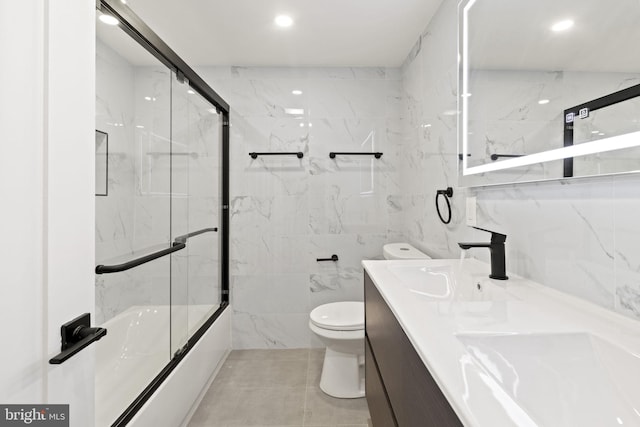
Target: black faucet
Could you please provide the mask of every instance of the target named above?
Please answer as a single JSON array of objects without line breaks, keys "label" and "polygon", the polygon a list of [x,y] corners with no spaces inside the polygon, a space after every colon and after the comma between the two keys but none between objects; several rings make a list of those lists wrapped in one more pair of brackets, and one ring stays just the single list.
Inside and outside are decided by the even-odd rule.
[{"label": "black faucet", "polygon": [[479,247],[485,247],[489,248],[491,256],[491,271],[490,278],[500,280],[506,280],[509,278],[506,274],[505,247],[506,235],[476,227],[473,228],[491,233],[491,241],[488,243],[458,243],[461,248],[466,250],[467,249]]}]

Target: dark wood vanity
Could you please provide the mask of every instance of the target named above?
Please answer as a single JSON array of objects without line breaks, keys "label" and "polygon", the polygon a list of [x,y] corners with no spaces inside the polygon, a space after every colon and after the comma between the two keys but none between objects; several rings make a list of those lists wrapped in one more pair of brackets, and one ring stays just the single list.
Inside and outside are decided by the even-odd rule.
[{"label": "dark wood vanity", "polygon": [[462,424],[422,361],[400,325],[367,273],[365,271],[365,325],[366,335],[365,344],[366,394],[373,427],[438,427],[461,426]]}]

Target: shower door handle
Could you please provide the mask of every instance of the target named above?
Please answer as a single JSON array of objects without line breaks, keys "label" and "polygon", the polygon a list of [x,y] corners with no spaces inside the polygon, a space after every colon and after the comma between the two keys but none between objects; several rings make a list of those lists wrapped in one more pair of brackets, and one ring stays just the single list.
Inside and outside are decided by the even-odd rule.
[{"label": "shower door handle", "polygon": [[94,342],[107,335],[107,329],[98,327],[90,327],[90,314],[86,313],[62,325],[61,330],[61,353],[49,360],[49,364],[60,364],[67,360],[74,355]]}]

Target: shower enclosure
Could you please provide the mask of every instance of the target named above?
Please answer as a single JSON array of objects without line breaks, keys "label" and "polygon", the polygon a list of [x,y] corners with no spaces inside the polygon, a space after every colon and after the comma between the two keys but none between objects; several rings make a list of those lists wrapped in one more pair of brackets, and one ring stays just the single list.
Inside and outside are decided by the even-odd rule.
[{"label": "shower enclosure", "polygon": [[[96,290],[95,323],[107,327],[108,335],[97,344],[96,387],[96,426],[125,425],[228,305],[227,259],[228,235],[227,199],[228,105],[125,6],[103,0],[97,13],[96,68]],[[110,27],[102,22],[105,15],[118,18],[119,23]]]}]

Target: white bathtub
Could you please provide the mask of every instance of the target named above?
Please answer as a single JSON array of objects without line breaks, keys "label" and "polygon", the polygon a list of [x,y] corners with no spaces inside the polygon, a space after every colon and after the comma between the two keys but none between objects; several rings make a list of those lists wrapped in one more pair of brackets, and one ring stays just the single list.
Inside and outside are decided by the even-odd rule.
[{"label": "white bathtub", "polygon": [[[102,324],[108,331],[107,335],[97,343],[96,354],[95,401],[96,427],[109,427],[169,362],[177,346],[172,351],[169,331],[173,330],[174,342],[178,340],[182,344],[216,308],[210,305],[172,307],[170,316],[170,306],[135,306]],[[129,424],[143,427],[150,426],[179,427],[188,417],[193,405],[231,348],[229,310],[228,308],[214,323]],[[168,393],[171,403],[167,409],[169,414],[162,416],[162,406],[153,410],[154,414],[145,414],[148,408]],[[179,390],[173,390],[171,384],[185,375],[189,376],[188,386],[181,385]],[[198,360],[197,376],[188,375],[194,360]],[[150,417],[160,416],[160,423],[144,421]]]}]

